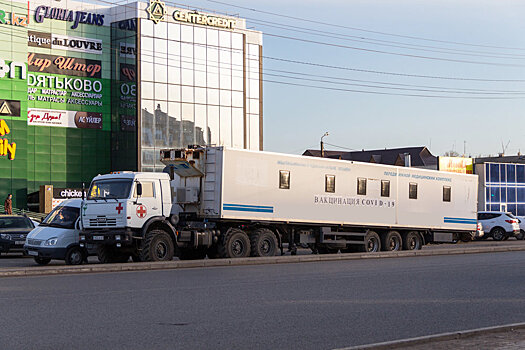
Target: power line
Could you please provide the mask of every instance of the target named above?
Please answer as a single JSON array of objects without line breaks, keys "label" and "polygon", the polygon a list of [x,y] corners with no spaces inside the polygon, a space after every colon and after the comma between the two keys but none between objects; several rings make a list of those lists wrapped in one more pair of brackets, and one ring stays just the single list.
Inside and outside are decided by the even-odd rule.
[{"label": "power line", "polygon": [[525,48],[509,47],[492,45],[482,44],[477,44],[444,40],[432,39],[423,37],[404,35],[379,31],[370,30],[366,29],[336,24],[310,19],[276,13],[238,5],[236,5],[222,1],[214,0],[205,0],[209,2],[221,4],[227,6],[243,9],[249,11],[266,14],[274,16],[296,20],[310,23],[314,23],[332,27],[335,27],[376,34],[395,37],[419,40],[431,42],[477,47],[481,47],[499,49],[503,49],[525,51]]}]

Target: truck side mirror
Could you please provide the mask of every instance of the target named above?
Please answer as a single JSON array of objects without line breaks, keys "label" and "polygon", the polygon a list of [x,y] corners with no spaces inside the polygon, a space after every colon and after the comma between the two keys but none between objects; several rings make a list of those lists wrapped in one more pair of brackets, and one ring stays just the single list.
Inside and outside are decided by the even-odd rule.
[{"label": "truck side mirror", "polygon": [[136,191],[137,197],[143,196],[142,195],[142,185],[141,183],[137,183]]}]

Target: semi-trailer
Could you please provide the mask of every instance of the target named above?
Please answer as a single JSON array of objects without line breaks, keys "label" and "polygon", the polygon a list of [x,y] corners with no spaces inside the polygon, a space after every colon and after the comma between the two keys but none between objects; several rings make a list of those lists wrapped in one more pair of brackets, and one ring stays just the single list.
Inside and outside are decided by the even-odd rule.
[{"label": "semi-trailer", "polygon": [[171,260],[175,254],[181,259],[228,258],[255,256],[272,256],[283,253],[283,247],[308,246],[317,254],[358,251],[370,252],[420,249],[426,243],[454,242],[472,238],[477,228],[477,176],[408,167],[401,167],[324,158],[216,147],[198,147],[160,150],[160,158],[166,166],[164,173],[120,172],[96,176],[93,180],[82,208],[81,218],[82,222],[81,243],[97,243],[99,260],[103,262],[127,261],[130,256],[136,261],[156,261]]}]

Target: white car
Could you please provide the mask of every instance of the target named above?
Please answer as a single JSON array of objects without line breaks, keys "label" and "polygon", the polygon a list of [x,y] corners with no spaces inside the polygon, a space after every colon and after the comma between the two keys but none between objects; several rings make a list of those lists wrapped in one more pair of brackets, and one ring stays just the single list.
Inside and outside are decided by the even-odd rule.
[{"label": "white car", "polygon": [[517,240],[523,240],[525,237],[525,216],[516,216],[516,217],[519,221],[520,232],[519,234],[515,236]]},{"label": "white car", "polygon": [[508,239],[510,237],[518,236],[520,232],[519,220],[510,212],[492,212],[484,211],[482,212],[478,212],[478,222],[482,223],[482,226],[485,233],[485,238],[492,237],[494,240],[499,241]]}]

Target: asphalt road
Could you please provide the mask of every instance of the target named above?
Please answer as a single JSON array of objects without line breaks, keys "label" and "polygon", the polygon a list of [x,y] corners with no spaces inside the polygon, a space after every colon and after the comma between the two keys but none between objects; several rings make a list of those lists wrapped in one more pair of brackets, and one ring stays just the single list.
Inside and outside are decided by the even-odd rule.
[{"label": "asphalt road", "polygon": [[[424,246],[422,250],[439,249],[457,249],[474,248],[494,246],[514,246],[518,245],[525,246],[525,240],[521,241],[513,239],[498,242],[491,239],[486,240],[469,242],[467,243],[459,242],[455,244],[432,244]],[[25,267],[40,266],[35,263],[32,257],[28,256],[24,256],[20,253],[7,253],[9,254],[2,253],[0,256],[0,268],[19,267]],[[49,264],[49,266],[56,266],[65,265],[65,261],[53,260]],[[299,249],[297,254],[302,255],[312,254],[311,249]],[[98,260],[96,256],[91,256],[88,261],[91,263],[98,263]],[[291,253],[285,253],[288,255]]]},{"label": "asphalt road", "polygon": [[525,252],[508,252],[501,253],[381,259],[274,265],[203,268],[178,270],[69,275],[0,279],[0,310],[2,317],[0,332],[0,348],[9,349],[300,349],[327,349],[525,321]]}]

